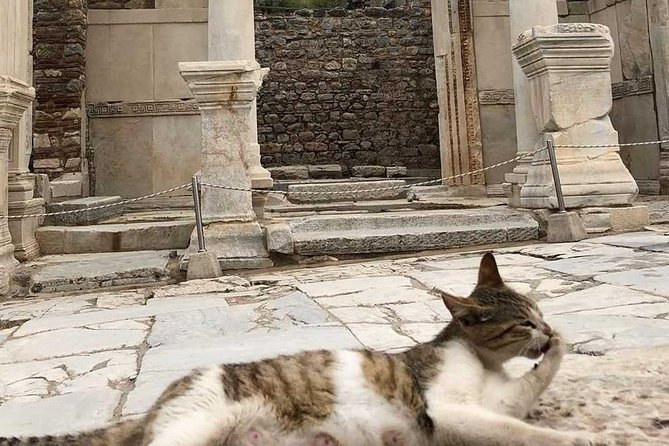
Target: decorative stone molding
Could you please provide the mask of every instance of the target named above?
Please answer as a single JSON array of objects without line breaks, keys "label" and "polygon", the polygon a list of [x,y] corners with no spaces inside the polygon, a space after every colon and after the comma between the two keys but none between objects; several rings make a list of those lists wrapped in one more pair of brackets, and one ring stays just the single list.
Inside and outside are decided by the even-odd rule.
[{"label": "decorative stone molding", "polygon": [[183,115],[195,115],[199,114],[199,110],[197,102],[191,98],[187,100],[140,101],[138,102],[104,102],[87,104],[87,114],[89,118],[107,118],[130,117],[141,117]]},{"label": "decorative stone molding", "polygon": [[483,90],[479,91],[479,105],[513,105],[515,102],[515,94],[513,89],[501,89],[499,90]]},{"label": "decorative stone molding", "polygon": [[645,77],[634,79],[630,79],[625,81],[612,84],[612,95],[614,100],[626,97],[652,93],[654,92],[654,83],[653,76],[645,76]]},{"label": "decorative stone molding", "polygon": [[[537,127],[544,137],[553,139],[556,145],[565,203],[569,208],[630,205],[638,194],[638,188],[633,178],[622,162],[618,152],[618,135],[611,123],[609,115],[612,105],[610,63],[613,53],[613,42],[607,28],[600,25],[582,24],[569,24],[569,26],[560,25],[535,27],[522,34],[527,37],[513,48],[514,54],[530,82],[531,101]],[[550,165],[545,152],[537,154],[530,167],[527,180],[520,192],[521,207],[529,208],[557,208],[557,203]],[[609,144],[604,148],[560,148],[559,145],[574,145]]]},{"label": "decorative stone molding", "polygon": [[14,128],[19,122],[24,112],[31,104],[35,96],[35,90],[26,83],[14,78],[7,76],[0,76],[0,128]]},{"label": "decorative stone molding", "polygon": [[[609,72],[611,60],[613,56],[613,41],[607,26],[596,24],[581,24],[572,23],[547,26],[536,26],[520,35],[518,43],[514,48],[514,53],[519,62],[522,58],[522,69],[530,80],[550,70],[555,71],[585,72],[602,71]],[[545,57],[545,52],[550,52],[552,57]]]},{"label": "decorative stone molding", "polygon": [[179,64],[180,72],[188,84],[201,110],[206,109],[217,109],[222,107],[224,103],[228,103],[235,107],[250,107],[255,99],[264,78],[270,70],[262,67],[255,61],[211,61],[209,62],[188,62]]}]

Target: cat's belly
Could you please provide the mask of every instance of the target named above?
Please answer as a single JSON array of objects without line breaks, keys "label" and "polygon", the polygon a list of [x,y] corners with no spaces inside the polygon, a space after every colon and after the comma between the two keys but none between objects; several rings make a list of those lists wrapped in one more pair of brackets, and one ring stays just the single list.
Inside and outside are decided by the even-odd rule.
[{"label": "cat's belly", "polygon": [[336,400],[333,413],[323,424],[325,428],[336,436],[344,444],[363,444],[372,446],[383,445],[382,439],[385,433],[391,430],[401,431],[407,440],[404,444],[411,445],[423,445],[421,433],[417,431],[415,415],[410,413],[407,409],[398,404],[393,404],[369,386],[365,379],[362,368],[362,358],[360,353],[355,351],[338,351],[336,355],[336,364],[334,368],[333,377],[336,393]]}]

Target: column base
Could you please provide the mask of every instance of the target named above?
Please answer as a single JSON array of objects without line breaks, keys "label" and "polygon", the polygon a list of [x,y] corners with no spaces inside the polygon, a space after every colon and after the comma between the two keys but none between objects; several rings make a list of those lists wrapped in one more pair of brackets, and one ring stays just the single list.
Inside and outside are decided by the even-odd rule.
[{"label": "column base", "polygon": [[[253,269],[267,268],[273,266],[273,262],[270,260],[264,236],[264,231],[257,222],[231,222],[227,223],[215,222],[204,227],[204,236],[207,251],[215,254],[218,260],[222,270]],[[197,233],[194,229],[188,250],[182,261],[181,269],[186,269],[190,255],[198,251]]]},{"label": "column base", "polygon": [[[27,261],[36,259],[41,255],[38,243],[35,237],[35,233],[40,225],[42,219],[38,217],[27,217],[25,218],[13,219],[9,220],[9,228],[12,238],[12,242],[15,248],[15,256],[18,261]],[[8,206],[10,216],[16,216],[38,214],[44,212],[44,207],[45,201],[41,198],[34,198],[32,199],[15,202],[10,202]]]},{"label": "column base", "polygon": [[[582,149],[566,148],[557,148],[556,153],[565,205],[568,209],[591,207],[630,206],[638,196],[638,185],[623,163],[617,151],[609,148],[601,149],[586,148]],[[522,187],[520,194],[521,207],[532,209],[557,209],[558,205],[548,153],[544,151],[535,155],[529,171],[527,181]],[[550,134],[554,139],[557,146],[561,144],[573,144],[577,141],[581,141],[585,144],[591,144],[593,140],[599,143],[617,145],[618,139],[617,134],[610,125],[610,121],[606,119],[586,123],[569,130]],[[589,137],[573,137],[570,133],[583,133]]]},{"label": "column base", "polygon": [[7,232],[6,237],[0,237],[3,240],[0,243],[0,296],[7,294],[10,289],[11,276],[18,263],[18,262],[14,257],[14,247]]}]

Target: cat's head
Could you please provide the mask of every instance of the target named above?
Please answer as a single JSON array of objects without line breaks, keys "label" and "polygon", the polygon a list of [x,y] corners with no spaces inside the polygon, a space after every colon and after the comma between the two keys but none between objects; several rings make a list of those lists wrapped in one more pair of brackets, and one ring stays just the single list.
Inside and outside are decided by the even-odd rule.
[{"label": "cat's head", "polygon": [[516,356],[523,356],[535,359],[547,351],[550,339],[554,334],[550,326],[543,320],[543,316],[535,301],[507,287],[500,275],[494,256],[487,252],[483,257],[479,268],[478,283],[468,299],[444,294],[443,300],[453,317],[453,323],[458,325],[463,336],[481,353],[498,361],[502,362]]}]

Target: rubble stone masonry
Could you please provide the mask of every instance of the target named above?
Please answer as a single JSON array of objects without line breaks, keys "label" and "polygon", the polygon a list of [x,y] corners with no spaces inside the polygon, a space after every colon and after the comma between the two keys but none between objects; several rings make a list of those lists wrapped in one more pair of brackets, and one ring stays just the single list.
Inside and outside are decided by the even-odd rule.
[{"label": "rubble stone masonry", "polygon": [[82,124],[82,103],[85,90],[85,66],[86,20],[87,13],[86,0],[34,0],[34,83],[37,95],[34,105],[34,136],[33,169],[39,173],[48,173],[52,179],[66,172],[77,172],[81,170]]},{"label": "rubble stone masonry", "polygon": [[439,168],[439,151],[438,110],[429,1],[414,1],[412,5],[391,10],[378,7],[355,10],[302,10],[282,16],[271,10],[258,9],[256,13],[257,58],[261,64],[272,68],[258,99],[259,133],[263,166],[337,163],[346,168],[356,165],[402,165],[415,168]]}]

